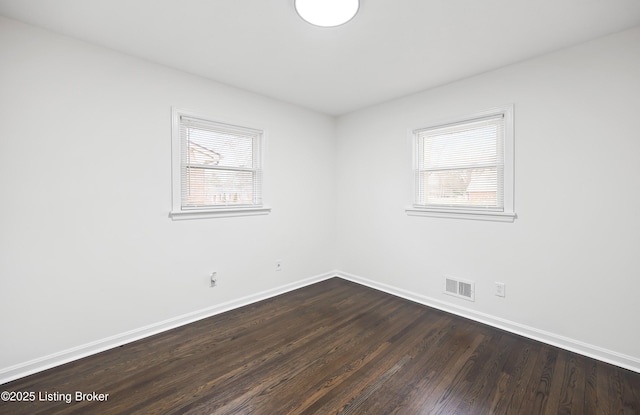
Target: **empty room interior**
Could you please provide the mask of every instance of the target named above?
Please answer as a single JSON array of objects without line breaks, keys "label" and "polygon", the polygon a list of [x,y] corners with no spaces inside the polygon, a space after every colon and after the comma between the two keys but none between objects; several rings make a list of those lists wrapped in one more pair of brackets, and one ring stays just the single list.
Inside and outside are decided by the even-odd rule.
[{"label": "empty room interior", "polygon": [[0,413],[419,414],[523,414],[527,413],[640,414],[640,148],[640,2],[633,0],[460,0],[349,0],[323,3],[352,6],[344,21],[308,21],[311,7],[301,0],[158,0],[0,0],[0,406]]}]

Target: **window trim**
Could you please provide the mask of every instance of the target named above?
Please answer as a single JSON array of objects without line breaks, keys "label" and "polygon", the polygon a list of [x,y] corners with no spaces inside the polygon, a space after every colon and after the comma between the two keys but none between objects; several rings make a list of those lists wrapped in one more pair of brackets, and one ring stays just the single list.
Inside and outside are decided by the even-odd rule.
[{"label": "window trim", "polygon": [[262,190],[264,190],[264,150],[267,134],[265,128],[257,128],[244,122],[231,121],[224,118],[205,115],[191,111],[172,107],[172,130],[171,134],[172,146],[171,158],[172,174],[172,209],[168,216],[173,220],[181,220],[220,217],[229,217],[263,215],[270,214],[271,208],[263,204],[251,205],[210,207],[202,208],[193,208],[183,209],[182,204],[182,195],[181,156],[180,117],[182,116],[196,118],[258,130],[262,132],[260,144],[261,151],[259,155],[261,168],[263,173],[262,184]]},{"label": "window trim", "polygon": [[[515,175],[514,118],[514,105],[511,104],[463,116],[446,119],[435,122],[426,123],[417,128],[411,128],[408,132],[412,167],[411,171],[412,177],[412,204],[404,210],[408,216],[422,216],[440,218],[450,218],[506,222],[513,222],[516,217],[514,202],[515,197]],[[460,123],[488,117],[502,114],[504,121],[504,138],[503,149],[504,153],[503,200],[504,205],[502,210],[495,210],[483,208],[475,209],[468,207],[449,207],[439,206],[429,207],[415,204],[416,190],[416,171],[417,167],[415,154],[416,148],[416,131],[440,127],[450,124]]]}]

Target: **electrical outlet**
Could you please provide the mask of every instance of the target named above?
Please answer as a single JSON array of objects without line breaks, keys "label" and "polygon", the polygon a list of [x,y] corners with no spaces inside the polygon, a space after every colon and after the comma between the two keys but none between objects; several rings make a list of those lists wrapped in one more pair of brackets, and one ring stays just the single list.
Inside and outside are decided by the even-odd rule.
[{"label": "electrical outlet", "polygon": [[280,260],[276,260],[275,271],[281,271],[282,269],[282,261]]},{"label": "electrical outlet", "polygon": [[215,287],[217,284],[217,273],[218,272],[214,271],[210,274],[210,287]]},{"label": "electrical outlet", "polygon": [[505,297],[505,284],[500,282],[495,282],[495,295],[501,297]]}]

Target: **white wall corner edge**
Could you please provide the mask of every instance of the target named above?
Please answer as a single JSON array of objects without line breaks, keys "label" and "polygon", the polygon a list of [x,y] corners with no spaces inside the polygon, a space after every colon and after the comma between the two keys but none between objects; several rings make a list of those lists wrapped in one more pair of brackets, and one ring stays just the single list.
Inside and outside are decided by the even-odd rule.
[{"label": "white wall corner edge", "polygon": [[601,361],[635,372],[640,373],[640,359],[577,340],[501,318],[456,305],[452,303],[445,302],[413,292],[375,281],[342,271],[336,270],[335,276],[424,305],[456,315],[525,337]]},{"label": "white wall corner edge", "polygon": [[336,276],[336,272],[329,272],[253,294],[234,300],[219,304],[135,329],[64,350],[28,361],[4,368],[0,368],[0,385],[10,382],[14,380],[86,357],[163,332],[200,320],[292,291]]}]

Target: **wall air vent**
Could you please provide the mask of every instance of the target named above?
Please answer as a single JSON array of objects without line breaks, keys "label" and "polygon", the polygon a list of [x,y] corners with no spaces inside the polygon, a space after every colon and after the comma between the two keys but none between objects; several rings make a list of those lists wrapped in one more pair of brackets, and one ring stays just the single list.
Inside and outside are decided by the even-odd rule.
[{"label": "wall air vent", "polygon": [[471,281],[468,281],[457,278],[446,276],[445,279],[445,289],[444,293],[450,295],[467,300],[471,301],[475,301],[475,283]]}]

